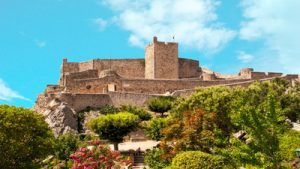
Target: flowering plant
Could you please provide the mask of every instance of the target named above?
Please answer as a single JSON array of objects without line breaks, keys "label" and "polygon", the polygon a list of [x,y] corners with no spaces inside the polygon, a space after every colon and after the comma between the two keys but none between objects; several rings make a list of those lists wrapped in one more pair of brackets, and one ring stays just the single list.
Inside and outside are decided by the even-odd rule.
[{"label": "flowering plant", "polygon": [[110,169],[117,166],[118,165],[123,165],[127,166],[131,164],[131,160],[122,157],[119,151],[111,151],[109,147],[108,146],[103,144],[98,140],[92,140],[94,141],[89,141],[86,147],[81,147],[74,153],[70,155],[70,158],[74,161],[72,169]]}]

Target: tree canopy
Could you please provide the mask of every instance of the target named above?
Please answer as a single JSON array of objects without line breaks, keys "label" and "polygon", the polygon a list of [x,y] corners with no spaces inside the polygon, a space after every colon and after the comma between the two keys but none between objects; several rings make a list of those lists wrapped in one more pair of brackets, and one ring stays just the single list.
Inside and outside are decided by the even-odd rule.
[{"label": "tree canopy", "polygon": [[14,169],[17,168],[21,169],[34,168],[38,168],[40,161],[48,155],[52,153],[53,147],[53,141],[54,137],[51,130],[49,129],[48,125],[44,120],[43,116],[32,111],[28,109],[13,107],[15,106],[0,105],[0,168]]},{"label": "tree canopy", "polygon": [[131,113],[125,112],[119,112],[121,113],[114,114],[110,114],[102,116],[99,117],[91,120],[88,125],[91,130],[98,134],[101,139],[106,139],[114,143],[116,151],[117,149],[118,151],[118,143],[123,141],[123,137],[127,135],[132,131],[136,129],[140,121],[139,117],[138,116]]}]

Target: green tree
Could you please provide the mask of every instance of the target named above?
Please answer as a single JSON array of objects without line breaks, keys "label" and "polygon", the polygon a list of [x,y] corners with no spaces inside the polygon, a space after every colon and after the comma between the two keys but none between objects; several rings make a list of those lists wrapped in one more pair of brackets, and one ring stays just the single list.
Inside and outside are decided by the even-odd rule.
[{"label": "green tree", "polygon": [[171,109],[173,100],[175,99],[171,97],[160,97],[158,98],[152,98],[148,100],[148,106],[149,110],[156,113],[160,113],[162,117],[163,115],[163,114]]},{"label": "green tree", "polygon": [[234,88],[225,87],[221,87],[199,88],[198,90],[189,97],[185,99],[179,99],[175,102],[171,111],[172,116],[179,118],[179,119],[182,118],[184,112],[196,110],[194,109],[201,109],[205,111],[206,112],[214,112],[216,116],[216,123],[219,129],[220,128],[223,132],[224,136],[227,136],[229,139],[230,133],[232,130],[232,126],[229,114],[231,106],[230,102],[231,102],[234,92]]},{"label": "green tree", "polygon": [[114,143],[114,149],[118,151],[118,143],[122,142],[123,141],[123,137],[129,134],[129,133],[137,128],[140,120],[138,116],[132,114],[127,112],[119,112],[121,113],[114,114],[110,114],[93,119],[88,123],[88,127],[93,131],[98,134],[101,139],[106,139]]},{"label": "green tree", "polygon": [[279,153],[279,136],[284,132],[287,127],[285,123],[285,118],[283,115],[283,113],[278,101],[276,101],[273,93],[270,89],[266,99],[258,106],[253,105],[245,100],[241,102],[239,110],[240,114],[240,120],[242,128],[246,131],[249,140],[251,140],[247,145],[252,151],[250,155],[256,157],[252,165],[260,167],[271,168],[279,168],[282,158]]},{"label": "green tree", "polygon": [[220,138],[220,131],[216,124],[216,118],[215,113],[207,113],[200,109],[195,109],[197,110],[185,112],[180,120],[175,118],[168,120],[167,127],[162,131],[165,136],[164,141],[170,142],[175,142],[174,147],[176,151],[180,151],[197,150],[206,152],[211,153],[215,146],[220,146],[222,138]]},{"label": "green tree", "polygon": [[139,117],[142,121],[146,121],[151,119],[152,117],[152,115],[146,110],[145,109],[130,105],[123,105],[120,107],[120,111],[124,112],[128,112],[133,114],[139,116]]},{"label": "green tree", "polygon": [[49,155],[53,152],[53,141],[54,137],[51,130],[49,129],[48,125],[44,120],[43,116],[32,111],[28,109],[13,107],[15,106],[0,105],[0,168],[13,169],[17,168],[20,169],[34,168],[38,168],[40,161]]},{"label": "green tree", "polygon": [[163,130],[166,126],[166,119],[164,118],[155,118],[148,122],[145,127],[147,136],[154,140],[158,141],[164,137],[164,136],[162,132]]},{"label": "green tree", "polygon": [[281,135],[280,135],[279,139],[279,143],[280,155],[283,159],[286,164],[288,164],[296,159],[295,150],[298,148],[300,148],[300,132],[298,131],[293,130],[289,130]]}]

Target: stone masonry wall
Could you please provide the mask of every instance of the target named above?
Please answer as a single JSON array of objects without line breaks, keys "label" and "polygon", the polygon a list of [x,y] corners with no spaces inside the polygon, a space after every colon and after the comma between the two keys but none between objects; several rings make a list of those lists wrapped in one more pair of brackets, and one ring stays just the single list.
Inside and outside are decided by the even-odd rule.
[{"label": "stone masonry wall", "polygon": [[60,97],[60,100],[66,103],[71,107],[77,112],[87,108],[88,107],[95,108],[99,108],[105,105],[110,104],[111,106],[112,102],[108,94],[76,94],[66,93],[62,93]]},{"label": "stone masonry wall", "polygon": [[73,62],[64,62],[63,64],[61,74],[71,73],[85,71],[93,69],[97,69],[99,74],[102,71],[107,69],[111,69],[115,71],[121,76],[129,78],[144,78],[145,72],[145,60],[143,59],[110,59],[112,60],[104,59],[96,59],[98,60],[94,60],[85,62],[77,62],[79,63]]},{"label": "stone masonry wall", "polygon": [[155,61],[154,66],[155,70],[154,75],[155,73],[155,79],[177,79],[179,78],[178,63],[178,44],[176,43],[168,42],[159,42],[154,40],[153,44],[154,46],[154,57]]},{"label": "stone masonry wall", "polygon": [[116,72],[118,74],[123,77],[130,78],[144,78],[145,74],[145,60],[143,59],[114,59],[110,60],[94,60],[94,69],[97,69],[99,72],[103,70],[110,69],[110,68]]},{"label": "stone masonry wall", "polygon": [[198,78],[200,77],[200,73],[202,73],[198,70],[200,70],[199,66],[199,62],[198,61],[189,59],[179,58],[179,78]]},{"label": "stone masonry wall", "polygon": [[96,93],[105,93],[105,89],[107,89],[108,84],[114,84],[116,87],[116,91],[121,92],[147,93],[158,94],[162,94],[168,92],[172,92],[176,90],[191,89],[200,86],[207,86],[223,84],[233,83],[246,81],[248,79],[226,80],[203,81],[201,80],[188,80],[184,79],[180,80],[163,80],[141,79],[118,79],[111,77],[107,77],[103,78],[78,80],[73,81],[72,85],[66,87],[66,92],[77,93],[95,94]]},{"label": "stone masonry wall", "polygon": [[145,78],[148,79],[153,79],[155,78],[154,71],[155,67],[154,54],[154,45],[148,45],[147,47],[146,45],[145,52]]}]

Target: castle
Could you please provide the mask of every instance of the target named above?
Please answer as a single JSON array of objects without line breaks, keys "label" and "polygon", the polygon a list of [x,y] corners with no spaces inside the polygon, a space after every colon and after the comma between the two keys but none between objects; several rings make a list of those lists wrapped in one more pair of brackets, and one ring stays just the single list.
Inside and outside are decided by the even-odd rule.
[{"label": "castle", "polygon": [[96,59],[85,62],[70,62],[64,58],[61,68],[60,80],[58,85],[48,85],[44,93],[39,95],[34,109],[39,112],[45,112],[45,108],[53,106],[53,101],[63,103],[76,112],[80,111],[88,107],[97,108],[107,105],[113,105],[118,106],[128,104],[143,106],[150,97],[158,97],[168,95],[178,96],[185,95],[189,95],[197,87],[204,87],[218,85],[227,85],[231,86],[240,85],[247,85],[256,80],[268,80],[278,77],[293,81],[300,78],[297,74],[293,74],[283,75],[283,73],[271,72],[256,72],[251,68],[243,68],[237,75],[225,75],[208,70],[199,66],[199,62],[197,60],[178,58],[178,43],[172,42],[159,42],[155,36],[153,42],[146,46],[145,51],[145,59]]}]

